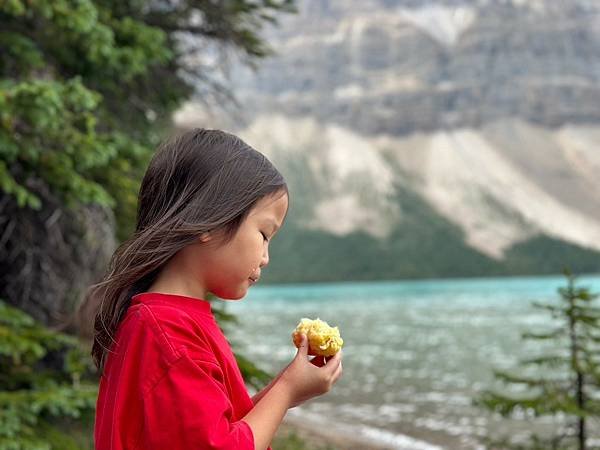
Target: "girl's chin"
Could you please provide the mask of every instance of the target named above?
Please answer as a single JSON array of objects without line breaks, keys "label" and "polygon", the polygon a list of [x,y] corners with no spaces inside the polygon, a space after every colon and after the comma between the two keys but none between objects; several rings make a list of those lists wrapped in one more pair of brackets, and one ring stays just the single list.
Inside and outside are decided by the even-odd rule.
[{"label": "girl's chin", "polygon": [[216,296],[223,300],[229,300],[234,301],[242,299],[247,293],[249,286],[245,284],[241,284],[238,289],[234,291],[231,291],[221,292],[221,295],[216,295],[215,293]]}]

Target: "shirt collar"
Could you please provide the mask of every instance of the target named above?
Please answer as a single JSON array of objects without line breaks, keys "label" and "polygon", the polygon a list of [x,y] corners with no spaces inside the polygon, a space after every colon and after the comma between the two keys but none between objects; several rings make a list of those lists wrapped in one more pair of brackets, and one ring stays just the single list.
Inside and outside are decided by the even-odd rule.
[{"label": "shirt collar", "polygon": [[208,300],[183,295],[157,292],[143,292],[132,296],[131,306],[136,304],[153,303],[159,303],[164,304],[177,305],[185,309],[191,309],[212,315],[212,305]]}]

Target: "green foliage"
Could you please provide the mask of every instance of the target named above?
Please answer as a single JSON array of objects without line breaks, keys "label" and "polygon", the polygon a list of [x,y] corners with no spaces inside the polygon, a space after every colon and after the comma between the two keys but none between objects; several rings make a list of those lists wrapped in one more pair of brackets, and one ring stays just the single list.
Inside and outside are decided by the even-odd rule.
[{"label": "green foliage", "polygon": [[58,425],[63,421],[88,416],[93,413],[97,394],[97,387],[93,375],[94,371],[89,357],[76,338],[47,329],[19,310],[11,307],[0,301],[0,448],[4,450],[22,450],[81,449],[78,443]]},{"label": "green foliage", "polygon": [[294,11],[293,1],[269,1],[201,2],[186,0],[173,4],[149,3],[136,0],[12,0],[0,2],[0,190],[14,199],[21,208],[42,209],[44,190],[64,201],[66,207],[94,203],[113,208],[117,221],[119,238],[124,239],[132,230],[135,218],[138,187],[154,147],[170,126],[172,112],[206,83],[219,93],[226,90],[210,80],[210,70],[200,64],[194,46],[209,41],[239,50],[251,61],[271,53],[259,34],[263,23],[275,22],[275,13]]},{"label": "green foliage", "polygon": [[103,145],[108,135],[97,137],[95,130],[96,119],[93,113],[100,97],[84,87],[80,79],[76,78],[64,83],[43,80],[15,83],[5,82],[0,93],[0,117],[2,125],[0,129],[0,142],[6,143],[0,149],[0,172],[5,175],[0,181],[5,192],[15,195],[20,207],[41,208],[40,198],[22,182],[35,174],[44,181],[51,190],[61,195],[67,205],[93,202],[114,207],[114,201],[107,191],[91,177],[90,171],[97,167],[104,167],[113,155],[110,146]]},{"label": "green foliage", "polygon": [[143,79],[154,65],[168,63],[173,54],[166,45],[166,36],[163,31],[125,17],[116,17],[100,5],[88,0],[38,1],[31,2],[12,1],[0,3],[0,50],[3,54],[0,70],[0,186],[5,193],[14,196],[19,206],[39,210],[43,207],[40,193],[46,188],[69,208],[82,204],[97,203],[114,209],[121,225],[134,219],[136,191],[142,171],[132,169],[148,160],[151,148],[148,143],[127,131],[127,121],[122,121],[122,126],[112,126],[105,119],[113,114],[106,101],[111,95],[111,86]]},{"label": "green foliage", "polygon": [[526,332],[522,334],[522,339],[551,344],[541,355],[521,360],[522,370],[520,374],[499,370],[494,371],[495,377],[506,385],[519,389],[519,394],[508,395],[488,390],[484,392],[475,400],[476,404],[507,417],[519,414],[527,417],[554,416],[559,415],[567,417],[567,424],[553,436],[542,437],[532,434],[529,443],[510,444],[509,439],[498,441],[488,438],[486,442],[491,448],[538,449],[547,448],[560,449],[587,448],[586,420],[600,417],[600,307],[595,304],[598,294],[592,294],[589,289],[575,286],[575,277],[566,271],[568,282],[566,287],[559,288],[560,304],[533,303],[534,307],[547,311],[557,323],[553,328],[544,332]]},{"label": "green foliage", "polygon": [[329,445],[315,447],[310,445],[304,440],[296,433],[296,432],[292,431],[285,434],[281,434],[276,436],[273,442],[272,448],[279,450],[335,450],[335,448]]},{"label": "green foliage", "polygon": [[460,229],[443,218],[415,194],[398,186],[396,200],[403,208],[403,220],[397,224],[386,239],[382,240],[362,231],[340,236],[319,230],[308,229],[295,226],[294,216],[299,211],[291,209],[285,230],[272,242],[271,257],[277,263],[264,272],[263,282],[363,280],[386,280],[404,278],[475,276],[505,273],[502,264],[480,253],[467,245]]},{"label": "green foliage", "polygon": [[[0,0],[0,196],[0,201],[8,202],[23,213],[13,218],[18,223],[28,221],[36,214],[42,223],[49,216],[44,209],[54,199],[75,212],[80,205],[97,204],[112,209],[116,217],[118,238],[123,239],[130,234],[134,226],[139,185],[153,149],[171,126],[171,114],[196,91],[221,93],[227,90],[211,77],[213,69],[199,64],[201,53],[208,42],[214,46],[208,50],[229,48],[246,57],[248,64],[271,53],[259,33],[264,23],[275,23],[275,13],[294,11],[293,0],[202,2],[195,0],[172,2],[149,2],[137,0]],[[43,328],[26,315],[0,303],[0,449],[64,449],[89,447],[89,442],[63,433],[61,426],[76,429],[95,402],[97,391],[95,384],[82,381],[92,362],[74,338]],[[243,357],[238,356],[243,374],[257,388],[270,377]],[[12,238],[21,242],[29,238],[13,233]]]},{"label": "green foliage", "polygon": [[511,273],[522,273],[553,274],[560,273],[565,267],[569,267],[573,272],[582,273],[595,273],[600,272],[600,255],[597,251],[574,244],[545,236],[534,236],[526,241],[516,244],[505,253],[505,264]]},{"label": "green foliage", "polygon": [[[325,231],[300,227],[294,224],[303,222],[302,207],[290,210],[284,230],[272,241],[271,252],[272,261],[278,261],[265,272],[261,283],[309,282],[351,280],[388,280],[414,278],[504,276],[528,274],[558,274],[567,266],[580,273],[600,273],[600,253],[567,242],[540,236],[533,237],[508,249],[503,259],[496,260],[469,246],[465,241],[464,233],[454,224],[442,217],[420,198],[408,189],[398,186],[395,202],[402,205],[403,217],[385,239],[379,239],[363,231],[351,233],[341,236]],[[308,180],[305,184],[310,185],[318,180]],[[306,171],[299,171],[306,178]]]},{"label": "green foliage", "polygon": [[[72,450],[93,449],[93,425],[94,409],[98,391],[95,371],[86,347],[74,337],[53,331],[37,323],[27,314],[0,301],[0,450]],[[262,389],[273,376],[257,367],[253,362],[236,352],[236,358],[246,382],[258,390]],[[214,306],[213,310],[220,325],[225,330],[239,321],[220,306]],[[279,440],[279,447],[298,450],[306,448],[302,440],[290,436]]]},{"label": "green foliage", "polygon": [[[268,383],[275,375],[267,372],[259,368],[249,359],[242,355],[243,348],[243,344],[231,339],[230,340],[235,357],[245,382],[250,385],[258,391],[265,387]],[[231,328],[239,323],[238,317],[227,312],[224,303],[219,301],[215,302],[213,294],[209,294],[209,299],[212,303],[212,310],[219,325],[224,334],[228,335]]]}]

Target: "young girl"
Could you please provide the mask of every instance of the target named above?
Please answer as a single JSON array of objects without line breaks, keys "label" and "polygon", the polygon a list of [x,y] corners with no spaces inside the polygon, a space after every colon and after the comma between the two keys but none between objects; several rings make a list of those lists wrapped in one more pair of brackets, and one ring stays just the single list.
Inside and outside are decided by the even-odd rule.
[{"label": "young girl", "polygon": [[209,292],[222,299],[239,300],[257,280],[269,261],[268,248],[270,241],[283,224],[288,208],[288,189],[283,178],[266,157],[233,135],[217,130],[194,129],[161,145],[149,165],[140,189],[136,232],[115,251],[106,277],[90,289],[88,301],[98,305],[94,324],[95,334],[92,355],[101,375],[95,425],[95,450],[187,450],[214,449],[224,450],[267,449],[288,409],[329,391],[342,374],[341,352],[329,360],[318,358],[308,359],[306,337],[294,358],[263,391],[250,398],[234,356],[212,313],[211,304],[206,299]]}]

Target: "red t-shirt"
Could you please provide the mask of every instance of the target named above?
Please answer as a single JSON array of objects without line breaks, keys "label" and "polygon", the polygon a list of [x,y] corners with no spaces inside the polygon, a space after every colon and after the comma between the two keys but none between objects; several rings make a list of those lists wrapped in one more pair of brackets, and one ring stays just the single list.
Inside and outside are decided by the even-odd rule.
[{"label": "red t-shirt", "polygon": [[114,347],[108,356],[100,383],[95,422],[95,449],[101,450],[254,450],[254,436],[249,424],[241,419],[254,407],[230,346],[213,315],[210,302],[195,298],[171,294],[153,293],[142,293],[133,296],[125,317],[117,330]]}]

